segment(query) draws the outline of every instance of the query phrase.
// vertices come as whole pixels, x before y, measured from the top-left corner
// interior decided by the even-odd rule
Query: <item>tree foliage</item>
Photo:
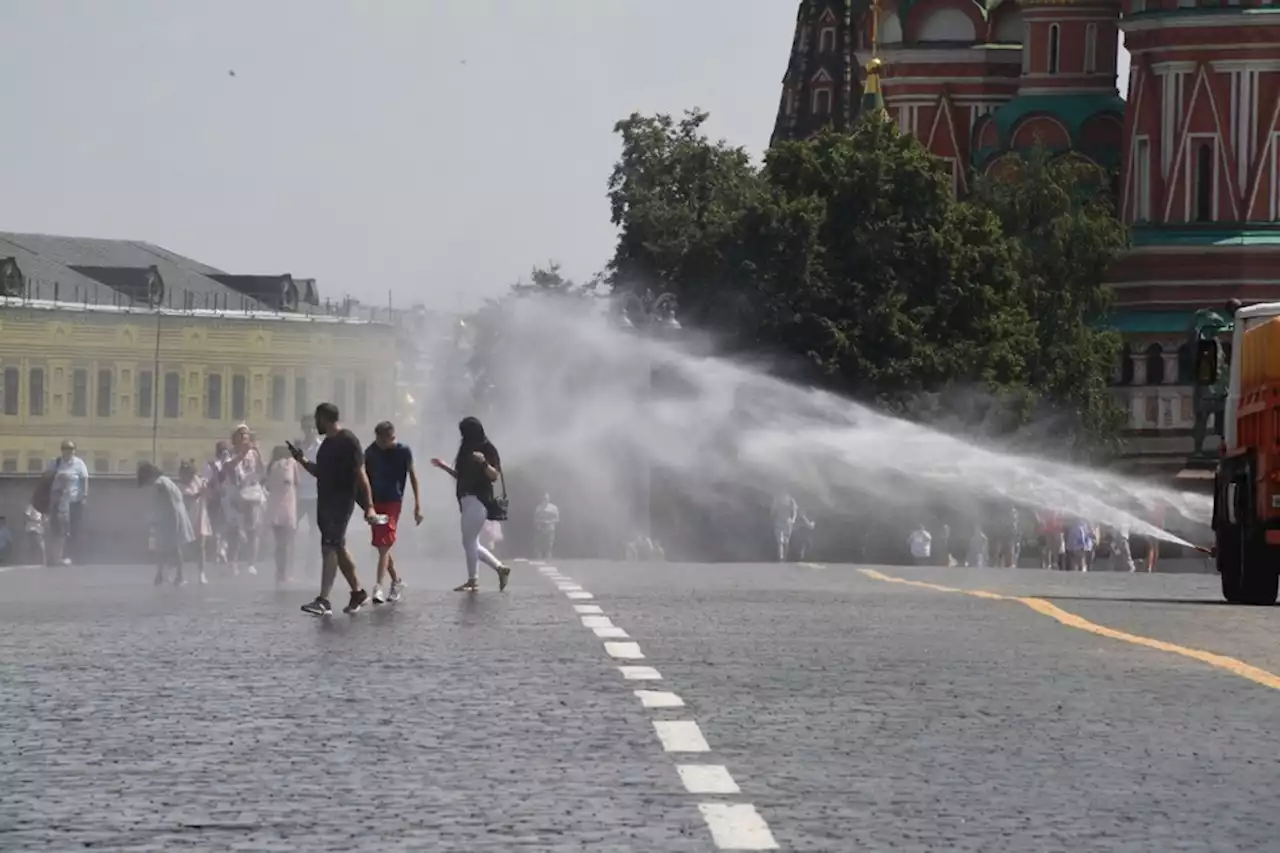
[[[609,182],[612,216],[620,237],[606,277],[614,291],[672,292],[680,299],[681,321],[719,332],[730,350],[774,353],[798,360],[810,380],[903,410],[921,397],[980,386],[1001,402],[1000,427],[1010,430],[1048,403],[1071,417],[1057,419],[1064,433],[1093,448],[1115,433],[1118,422],[1106,388],[1118,342],[1094,326],[1108,304],[1101,273],[1124,246],[1125,233],[1110,209],[1103,176],[1089,164],[1036,152],[985,181],[970,200],[955,199],[948,167],[886,120],[868,117],[847,134],[828,133],[773,148],[759,167],[742,150],[704,136],[705,113],[689,112],[683,118],[632,116],[616,125],[623,149]]]

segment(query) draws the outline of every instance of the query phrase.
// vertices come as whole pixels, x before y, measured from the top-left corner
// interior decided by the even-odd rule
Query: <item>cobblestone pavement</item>
[[[146,568],[24,570],[0,574],[0,850],[365,850],[708,851],[718,846],[699,805],[751,803],[783,851],[1252,851],[1280,849],[1280,815],[1273,809],[1280,693],[1196,661],[1068,628],[1022,605],[875,581],[849,567],[635,565],[564,561],[560,586],[522,565],[508,593],[451,594],[459,569],[451,565],[409,566],[410,595],[395,608],[317,621],[298,612],[311,586],[276,593],[264,579],[217,579],[209,588],[154,589]],[[885,568],[883,573],[953,586],[1041,597],[1105,626],[1225,653],[1279,672],[1272,626],[1280,612],[1191,603],[1216,600],[1216,578]],[[692,795],[676,764],[724,765],[740,793]],[[693,758],[663,751],[689,732],[654,729],[675,720],[693,720],[709,751]],[[684,707],[645,708],[631,691],[642,686],[675,693]],[[619,664],[653,666],[661,681],[623,681]],[[590,627],[572,606],[598,608],[611,627]]]
[[[642,576],[622,568],[567,564],[563,568],[600,600],[661,668],[667,683],[689,703],[714,751],[765,817],[782,849],[797,851],[1251,851],[1280,849],[1280,821],[1271,792],[1280,776],[1280,693],[1189,659],[1070,629],[1015,602],[992,601],[875,581],[848,567],[651,567]],[[1273,650],[1280,611],[1184,604],[1215,598],[1216,577],[1111,575],[1063,576],[1051,572],[882,568],[883,573],[994,591],[1003,583],[1031,591],[1175,601],[1161,605],[1135,601],[1106,601],[1087,617],[1132,632],[1148,628],[1163,639],[1190,644],[1217,635],[1217,645],[1249,661]],[[1058,600],[1057,605],[1076,612],[1078,601]],[[1260,625],[1274,626],[1266,643]]]

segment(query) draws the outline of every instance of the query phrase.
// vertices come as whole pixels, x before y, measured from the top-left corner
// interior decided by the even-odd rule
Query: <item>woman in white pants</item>
[[[460,527],[467,568],[468,579],[454,591],[478,592],[478,563],[482,561],[494,569],[498,576],[500,592],[506,588],[511,570],[480,544],[479,538],[488,520],[498,515],[494,492],[494,484],[501,475],[501,460],[495,446],[488,440],[480,420],[468,416],[459,425],[461,441],[453,467],[438,458],[432,458],[431,464],[454,477],[460,510]]]

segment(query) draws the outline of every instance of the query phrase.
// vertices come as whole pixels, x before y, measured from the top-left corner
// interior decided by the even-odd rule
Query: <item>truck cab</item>
[[[1213,527],[1216,545],[1216,561],[1225,600],[1234,604],[1275,605],[1280,584],[1280,303],[1264,303],[1237,309],[1232,333],[1231,356],[1227,364],[1216,364],[1216,352],[1198,351],[1196,368],[1201,377],[1216,377],[1219,370],[1230,370],[1225,408],[1221,455],[1214,479]]]

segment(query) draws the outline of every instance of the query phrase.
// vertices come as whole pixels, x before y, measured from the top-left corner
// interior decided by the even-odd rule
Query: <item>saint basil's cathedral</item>
[[[1192,414],[1188,327],[1197,308],[1222,306],[1230,299],[1280,302],[1280,0],[878,0],[802,0],[772,141],[806,138],[826,126],[848,128],[864,106],[863,92],[877,87],[890,118],[951,166],[956,189],[963,196],[976,176],[998,167],[1002,157],[1039,145],[1086,158],[1118,174],[1118,212],[1131,231],[1131,247],[1108,275],[1116,303],[1110,323],[1127,341],[1115,372],[1116,392],[1130,413],[1130,442],[1144,459],[1186,458]],[[1126,96],[1116,90],[1119,32],[1132,58]],[[874,44],[882,64],[874,80],[865,79]]]

